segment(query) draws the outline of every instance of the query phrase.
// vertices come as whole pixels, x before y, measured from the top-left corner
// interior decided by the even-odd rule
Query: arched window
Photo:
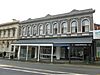
[[[40,25],[39,28],[39,34],[42,35],[43,33],[43,25]]]
[[[35,36],[37,31],[36,26],[33,26],[33,36]]]
[[[31,26],[28,26],[27,29],[27,36],[30,36],[31,34]]]
[[[57,34],[57,25],[59,24],[55,23],[53,25],[53,34]]]
[[[22,27],[22,34],[23,36],[26,35],[26,27]]]
[[[90,23],[88,19],[84,19],[82,22],[82,32],[88,32],[89,31],[89,27]]]
[[[47,24],[46,27],[46,34],[50,34],[50,24]]]
[[[77,21],[75,20],[76,21],[72,21],[71,24],[71,31],[72,33],[76,33],[77,31]]]
[[[61,25],[61,32],[62,34],[66,34],[67,32],[67,22],[63,22]]]

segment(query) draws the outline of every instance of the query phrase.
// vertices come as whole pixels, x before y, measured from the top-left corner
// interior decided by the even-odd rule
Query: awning
[[[30,39],[25,40],[27,39],[24,40],[24,39],[16,41],[14,44],[48,44],[61,45],[67,45],[71,43],[72,43],[76,44],[74,43],[81,44],[92,43],[92,37],[81,37],[69,38],[65,37],[67,38],[40,38],[34,39],[36,38]]]
[[[64,43],[54,43],[53,46],[70,46],[70,44]]]

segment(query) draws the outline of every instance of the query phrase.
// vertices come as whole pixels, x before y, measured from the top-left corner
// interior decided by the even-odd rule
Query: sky
[[[0,23],[4,23],[12,21],[12,19],[21,20],[19,21],[27,20],[29,18],[33,18],[31,19],[43,17],[47,15],[47,14],[54,15],[58,14],[67,13],[74,9],[81,10],[87,9],[91,8],[95,10],[95,13],[93,15],[94,23],[100,24],[100,8],[99,4],[100,6],[99,0],[0,0]]]

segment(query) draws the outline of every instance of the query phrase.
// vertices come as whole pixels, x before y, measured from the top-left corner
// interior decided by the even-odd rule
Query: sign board
[[[93,39],[100,39],[100,30],[94,30],[93,33]]]

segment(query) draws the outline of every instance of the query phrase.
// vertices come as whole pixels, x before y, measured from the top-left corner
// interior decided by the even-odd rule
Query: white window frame
[[[58,23],[56,22],[55,21],[52,25],[52,31],[53,35],[57,35],[58,33]],[[54,34],[54,25],[57,24],[57,34]]]
[[[60,25],[60,33],[63,34],[67,34],[68,30],[68,25],[67,21],[62,21]],[[63,28],[62,24],[65,23],[66,23],[66,30],[67,28],[66,33],[62,33],[62,26]],[[64,28],[65,28],[65,27],[64,26]]]
[[[31,26],[29,26],[31,25],[27,26],[27,36],[30,36],[31,34]]]
[[[83,25],[85,26],[89,26],[89,28],[88,33],[90,31],[90,19],[88,18],[83,18],[81,21],[81,33],[82,31],[83,21],[86,20],[88,20],[89,24],[89,25]],[[84,32],[83,31],[83,33],[84,33]]]
[[[77,33],[78,32],[78,21],[75,19],[73,19],[72,21],[71,19],[70,26],[71,33]],[[72,22],[74,22],[74,20],[77,24],[76,27],[77,25],[77,32],[72,32]]]
[[[40,24],[39,27],[39,35],[43,35],[43,28],[43,24]],[[41,28],[40,30],[40,26],[42,26],[42,30]],[[40,31],[41,29],[42,33],[40,33]]]
[[[26,36],[27,34],[26,35],[27,30],[26,32],[26,26],[23,26],[22,29],[22,36]]]
[[[38,26],[34,25],[31,27],[33,28],[32,33],[33,36],[36,36],[37,32],[37,27]],[[34,32],[35,30],[35,34]]]
[[[47,23],[45,26],[45,34],[48,35],[51,33],[51,27],[50,23]],[[49,26],[48,30],[47,27],[47,26]],[[48,31],[49,29],[49,33],[47,33]]]

